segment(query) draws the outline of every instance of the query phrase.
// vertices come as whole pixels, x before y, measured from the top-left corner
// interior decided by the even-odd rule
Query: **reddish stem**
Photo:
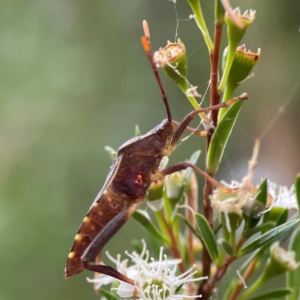
[[[243,279],[245,283],[250,277],[252,275],[256,268],[257,261],[255,258],[254,260],[250,262],[245,271],[243,275]],[[235,288],[231,294],[229,300],[235,300],[238,295],[244,286],[243,282],[241,281],[239,281],[236,286]]]
[[[214,30],[214,48],[212,53],[210,53],[210,105],[214,105],[219,104],[220,99],[220,95],[218,91],[218,74],[219,56],[221,39],[222,29],[222,24],[216,23]],[[213,228],[213,212],[210,201],[210,195],[212,195],[213,190],[213,186],[207,179],[204,189],[204,199],[203,212],[205,217],[212,228]],[[204,246],[202,254],[203,276],[210,276],[211,270],[211,265],[212,261],[206,248]],[[216,111],[211,113],[212,128],[208,131],[206,143],[206,152],[208,152],[212,136],[217,125],[218,111],[217,109]],[[202,294],[202,300],[208,300],[210,296],[211,290],[206,288],[207,281],[202,281],[198,289],[198,294]],[[208,174],[213,177],[215,174]]]
[[[178,242],[174,234],[172,226],[169,225],[171,224],[168,224],[164,216],[162,216],[163,221],[168,232],[169,236],[171,240],[171,249],[170,249],[174,258],[176,259],[180,259],[181,261],[181,263],[179,265],[180,272],[183,274],[186,270],[184,263],[179,250],[177,246],[178,246]]]

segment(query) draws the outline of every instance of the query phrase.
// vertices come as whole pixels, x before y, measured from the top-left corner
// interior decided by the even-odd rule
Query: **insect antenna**
[[[165,107],[166,108],[167,118],[169,122],[172,122],[172,118],[168,102],[167,96],[162,83],[161,78],[159,74],[158,69],[154,61],[153,60],[153,53],[151,45],[150,37],[150,33],[147,21],[144,20],[143,23],[144,35],[142,38],[142,44],[151,64],[153,70],[160,89]]]

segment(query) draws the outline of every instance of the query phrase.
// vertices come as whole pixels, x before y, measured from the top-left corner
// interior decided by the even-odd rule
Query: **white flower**
[[[235,213],[240,216],[241,216],[243,212],[243,208],[247,205],[251,205],[256,198],[257,194],[257,188],[252,185],[253,177],[253,171],[257,163],[257,159],[259,150],[259,142],[257,139],[253,151],[252,157],[249,162],[248,171],[247,175],[242,179],[241,183],[236,182],[232,182],[230,186],[224,184],[220,187],[215,190],[214,191],[211,197],[211,202],[212,206],[216,211],[225,213],[226,216],[229,213]],[[230,232],[230,226],[227,221],[229,227],[228,229]]]
[[[270,249],[271,256],[271,260],[272,258],[274,263],[275,260],[276,262],[283,270],[288,271],[292,271],[298,268],[299,266],[299,262],[296,262],[295,257],[295,252],[293,251],[288,251],[283,248],[279,246],[279,242],[274,242],[276,243],[273,243]]]
[[[274,206],[286,208],[291,209],[293,208],[298,210],[298,206],[296,197],[294,185],[293,184],[289,190],[288,187],[284,186],[279,186],[278,191],[277,193],[276,190],[276,184],[268,182],[268,190],[275,200]]]
[[[127,267],[128,260],[122,261],[118,255],[116,260],[107,253],[109,259],[116,264],[117,270],[136,282],[135,286],[123,282],[122,281],[118,287],[111,289],[116,291],[119,297],[124,298],[134,297],[134,293],[137,294],[136,299],[147,300],[172,300],[195,299],[202,296],[200,295],[196,295],[192,296],[188,294],[188,284],[207,278],[196,278],[192,277],[198,272],[194,271],[195,265],[183,274],[176,276],[177,265],[181,263],[181,260],[176,259],[172,260],[167,260],[167,256],[163,254],[163,248],[161,248],[159,259],[158,262],[149,257],[149,252],[146,248],[146,243],[142,239],[143,249],[140,255],[135,252],[130,254],[126,251],[126,255],[131,258],[133,265],[129,267]],[[96,279],[86,279],[90,282],[98,283],[97,288],[103,285],[120,281],[113,278],[107,279],[107,276],[102,275]],[[180,291],[176,290],[180,287]]]

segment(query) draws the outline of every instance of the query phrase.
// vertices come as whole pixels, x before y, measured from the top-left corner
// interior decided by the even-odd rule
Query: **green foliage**
[[[300,208],[300,175],[299,173],[296,177],[295,182],[295,191],[298,207],[298,211]]]
[[[220,262],[219,261],[219,253],[216,239],[205,217],[200,214],[196,213],[195,216],[198,228],[202,236],[202,239],[208,252],[209,252],[210,256],[216,265],[217,266],[219,266]]]
[[[283,299],[283,298],[292,294],[292,289],[286,288],[283,288],[279,289],[275,289],[272,291],[257,295],[258,296],[251,297],[246,300],[264,300],[269,299],[267,300],[278,299]]]
[[[252,241],[241,249],[238,253],[239,258],[240,257],[252,252],[269,243],[273,241],[280,236],[280,235],[296,226],[299,223],[300,219],[296,219],[298,220],[292,220],[284,224],[278,226],[274,228]]]
[[[219,123],[214,133],[209,149],[207,157],[207,169],[210,174],[214,174],[217,172],[225,149],[230,135],[237,118],[238,114],[243,103],[243,101],[238,101],[229,108],[227,110],[221,121]]]
[[[153,238],[162,242],[168,245],[169,243],[169,242],[159,231],[154,225],[152,221],[148,218],[143,211],[138,210],[134,212],[133,217],[134,219],[140,223]]]
[[[300,268],[297,268],[296,270],[289,272],[286,274],[287,278],[287,285],[292,291],[291,295],[286,299],[290,300],[298,300],[300,296],[300,287],[299,283],[300,275]],[[293,251],[294,251],[296,261],[299,262],[300,260],[300,250],[299,252],[300,246],[300,232],[299,227],[293,234],[290,240],[290,242],[289,249]]]

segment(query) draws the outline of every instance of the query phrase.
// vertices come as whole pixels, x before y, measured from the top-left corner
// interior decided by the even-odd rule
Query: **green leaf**
[[[145,215],[143,211],[139,210],[138,210],[136,211],[135,211],[132,217],[142,225],[152,236],[154,238],[159,240],[165,244],[169,245],[169,241],[161,234],[151,221]]]
[[[219,266],[219,257],[220,257],[216,240],[212,230],[204,216],[198,213],[195,213],[196,222],[199,230],[203,238],[203,241],[210,256],[216,266]]]
[[[287,286],[291,288],[293,290],[292,294],[288,297],[288,300],[296,300],[300,299],[300,283],[299,285],[300,279],[300,269],[299,267],[295,270],[287,273]],[[291,238],[290,242],[289,249],[294,251],[295,253],[295,259],[298,263],[300,260],[300,250],[299,252],[300,246],[300,229],[298,229],[298,230],[294,232]]]
[[[256,227],[259,222],[261,218],[262,217],[256,217],[257,213],[261,213],[264,209],[267,202],[267,179],[265,179],[260,185],[258,190],[257,193],[258,194],[255,201],[258,205],[256,206],[256,210],[254,207],[249,217],[248,224],[249,228],[252,229]]]
[[[134,239],[133,238],[130,243],[136,253],[137,252],[138,254],[142,253],[143,247],[143,245],[140,240]]]
[[[141,136],[142,135],[140,130],[139,125],[135,125],[135,137]]]
[[[248,244],[239,250],[236,257],[240,257],[247,254],[252,252],[265,245],[271,242],[288,230],[292,228],[298,224],[300,220],[300,219],[295,219],[297,220],[292,220],[286,223],[276,227],[264,234],[252,241]]]
[[[277,226],[283,224],[287,221],[288,217],[289,210],[288,209],[287,207],[286,210],[285,208],[279,216],[277,220]]]
[[[175,291],[175,294],[179,293],[184,284],[183,282],[182,284],[177,287]]]
[[[119,299],[118,295],[117,295],[114,293],[105,289],[106,288],[101,288],[100,287],[99,292],[103,295],[108,299],[113,300],[117,300]]]
[[[282,299],[287,296],[291,294],[292,292],[293,291],[289,288],[279,288],[281,289],[276,289],[250,298],[247,298],[247,300],[264,300],[269,299],[267,300],[278,299]]]
[[[220,0],[216,0],[218,1],[215,1],[215,16],[216,24],[221,24],[221,26],[224,22],[225,10]]]
[[[297,200],[298,207],[298,211],[300,211],[300,174],[297,174],[295,181],[295,192]]]
[[[225,241],[223,241],[222,244],[222,246],[226,252],[228,254],[232,256],[234,255],[234,253],[233,249],[230,244]]]
[[[113,149],[113,148],[109,146],[105,146],[104,148],[106,152],[110,155],[111,159],[114,160],[117,155],[117,151]]]
[[[217,171],[225,149],[226,145],[235,123],[242,104],[244,101],[240,100],[228,108],[226,112],[221,120],[218,125],[212,137],[210,145],[207,156],[207,170],[209,174],[214,175]]]
[[[202,237],[201,237],[195,229],[196,228],[193,228],[189,222],[183,215],[179,214],[175,215],[179,217],[182,219],[183,219],[184,222],[199,240],[203,243]]]
[[[260,185],[258,191],[258,196],[256,197],[257,201],[258,201],[264,205],[265,206],[267,202],[267,179],[265,179]]]
[[[290,240],[291,234],[289,231],[287,231],[283,233],[278,239],[278,240],[280,243],[281,244],[285,243],[286,241]],[[296,213],[292,215],[289,219],[289,221],[298,219],[299,215],[298,217],[298,213]]]
[[[246,239],[250,238],[251,236],[259,232],[265,232],[270,230],[270,229],[275,227],[276,223],[274,222],[265,222],[267,223],[263,223],[258,226],[257,226],[249,231],[246,235],[245,234]]]
[[[186,191],[189,180],[193,171],[190,167],[186,171],[185,175],[180,192],[178,198],[171,202],[175,205],[174,206],[171,218],[171,222],[173,221],[178,211],[178,207],[174,204],[176,204],[181,200],[183,196]],[[196,165],[201,153],[201,150],[196,150],[191,156],[189,160],[192,164]]]

